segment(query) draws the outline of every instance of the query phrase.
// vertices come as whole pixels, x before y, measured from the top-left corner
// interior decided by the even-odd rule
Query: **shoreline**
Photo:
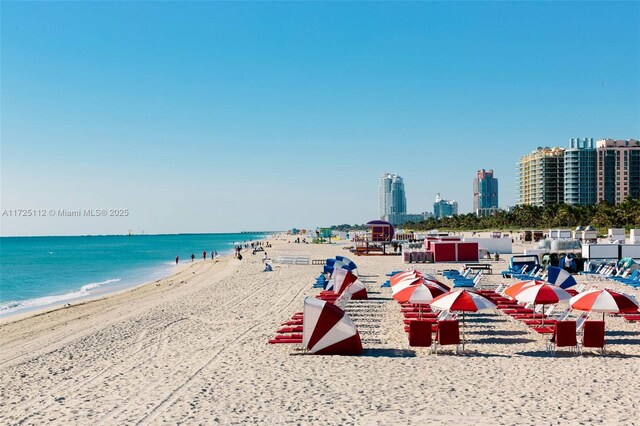
[[[193,262],[186,262],[182,265],[177,265],[172,273],[166,276],[153,280],[124,286],[121,288],[113,288],[102,293],[98,294],[92,294],[62,301],[58,303],[55,302],[50,305],[40,307],[28,308],[18,311],[9,313],[4,315],[0,315],[0,326],[53,312],[60,310],[108,299],[112,297],[124,294],[131,291],[167,280],[175,279],[179,275],[186,270],[194,266],[205,262],[212,263],[211,258],[204,261],[201,259]],[[220,255],[213,260],[213,264],[220,262],[226,257],[230,257],[231,253],[224,256]]]
[[[0,312],[0,325],[6,320],[10,321],[14,317],[18,317],[41,314],[50,311],[107,297],[161,281],[178,274],[187,268],[203,261],[202,259],[197,259],[193,262],[188,262],[155,270],[149,274],[160,275],[154,279],[134,279],[131,281],[119,284],[120,279],[115,280],[116,284],[112,286],[97,287],[94,292],[88,291],[87,294],[72,297],[38,306],[20,308],[15,311],[4,313]],[[50,297],[61,297],[81,292],[84,285],[80,289],[70,292],[58,295],[48,295],[36,298],[14,301],[3,302],[3,304],[14,303],[22,303]],[[217,261],[223,256],[219,255],[216,259]],[[212,261],[207,258],[207,262]]]

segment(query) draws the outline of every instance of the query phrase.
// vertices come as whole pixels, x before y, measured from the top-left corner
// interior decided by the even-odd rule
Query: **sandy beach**
[[[407,268],[398,256],[352,257],[369,292],[369,301],[350,301],[347,311],[359,328],[366,353],[357,357],[303,355],[294,345],[267,345],[279,325],[302,307],[304,297],[319,292],[311,286],[321,270],[320,266],[274,264],[274,272],[262,273],[262,253],[245,252],[242,261],[227,257],[197,263],[166,279],[111,296],[19,319],[5,319],[0,326],[0,378],[1,385],[0,420],[1,424],[228,424],[251,423],[274,424],[430,424],[437,425],[640,424],[640,325],[612,316],[607,317],[607,356],[588,351],[582,357],[560,352],[555,358],[545,351],[545,340],[508,317],[492,311],[466,317],[469,342],[464,354],[438,353],[409,347],[398,304],[391,298],[390,288],[380,288],[390,270]],[[317,259],[348,254],[346,242],[321,245],[288,243],[294,238],[284,236],[270,239],[269,257],[298,254]],[[501,261],[492,261],[494,274],[483,277],[483,285],[490,288],[504,281],[498,273],[505,268],[510,255],[503,255]],[[579,276],[579,282],[611,287],[640,297],[636,288]],[[427,271],[461,267],[455,264],[418,264],[415,268]],[[523,246],[515,243],[514,252],[522,252]]]

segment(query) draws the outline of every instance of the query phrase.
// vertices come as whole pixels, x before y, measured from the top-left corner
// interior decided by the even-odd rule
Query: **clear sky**
[[[478,168],[493,168],[500,183],[500,206],[505,207],[515,202],[515,164],[520,156],[540,146],[567,146],[570,137],[640,139],[640,2],[450,3],[363,3],[1,2],[1,209],[130,209],[127,218],[53,217],[2,217],[1,235],[84,234],[139,232],[217,232],[362,223],[377,217],[377,180],[383,172],[398,172],[405,180],[409,213],[431,210],[436,192],[459,202],[461,213],[472,209],[472,180]]]

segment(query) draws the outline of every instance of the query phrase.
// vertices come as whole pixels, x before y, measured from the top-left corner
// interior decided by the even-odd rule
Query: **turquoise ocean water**
[[[262,239],[267,234],[257,233],[239,233],[235,234],[190,234],[168,235],[102,236],[34,237],[0,237],[0,316],[41,308],[121,289],[168,276],[175,270],[175,257],[180,256],[180,263],[189,262],[192,252],[200,261],[204,250],[211,259],[211,251],[216,250],[221,256],[233,251],[234,244]]]

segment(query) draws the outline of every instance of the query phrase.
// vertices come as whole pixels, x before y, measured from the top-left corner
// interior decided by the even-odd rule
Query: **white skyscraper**
[[[407,209],[406,206],[406,198],[403,179],[395,173],[386,173],[380,178],[379,185],[379,212],[380,218],[394,224],[402,223],[406,218]]]

